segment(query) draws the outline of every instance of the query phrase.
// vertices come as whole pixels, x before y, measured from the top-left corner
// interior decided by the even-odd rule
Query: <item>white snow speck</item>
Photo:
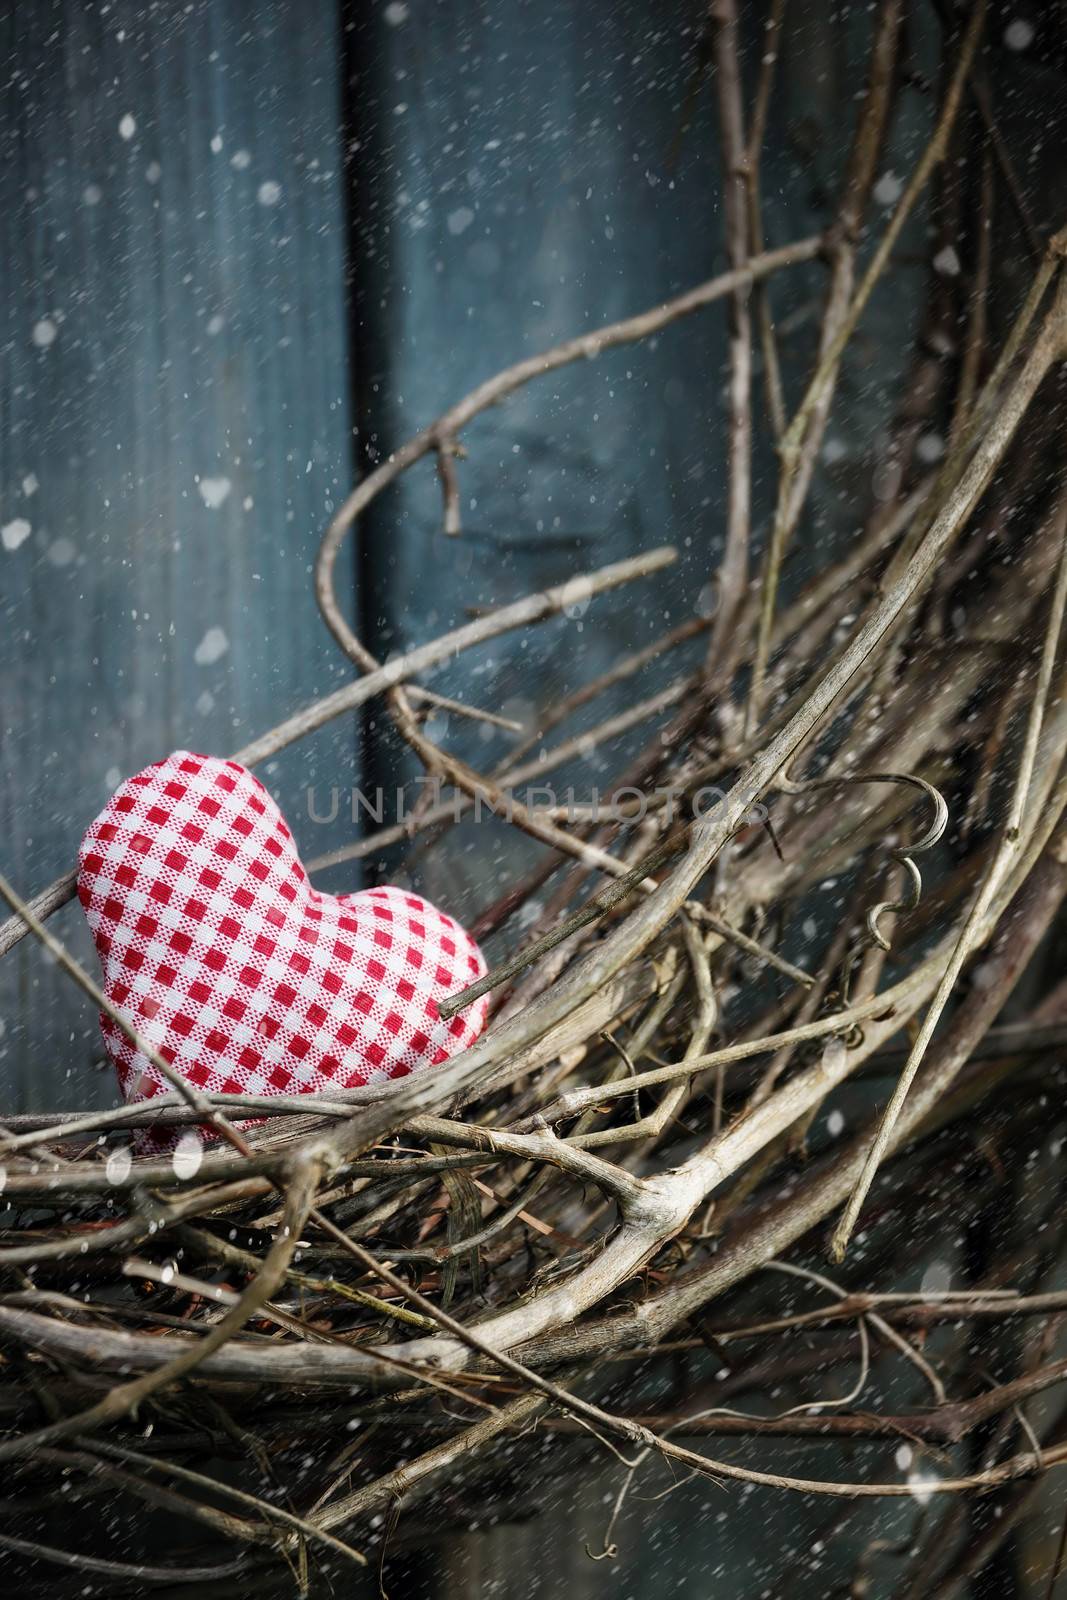
[[[94,206],[98,205],[103,197],[103,192],[100,186],[94,183],[89,183],[83,191],[82,198],[85,205],[90,206]]]
[[[393,0],[390,4],[386,5],[384,12],[384,18],[387,24],[394,27],[401,26],[409,17],[409,6],[401,0]]]
[[[942,436],[934,432],[929,432],[921,435],[916,445],[916,453],[921,461],[927,464],[932,464],[938,461],[945,455],[945,441]]]
[[[229,642],[226,634],[222,628],[217,626],[208,629],[194,652],[194,660],[197,665],[211,665],[218,661],[229,650]]]
[[[178,1141],[172,1157],[173,1170],[178,1179],[187,1179],[195,1176],[201,1165],[203,1152],[202,1139],[195,1129],[189,1129],[184,1132]]]
[[[251,153],[246,149],[238,149],[231,158],[231,166],[236,170],[245,170],[251,165]]]
[[[910,1492],[920,1505],[925,1505],[933,1498],[935,1487],[939,1480],[936,1475],[914,1471],[909,1473],[907,1481]]]
[[[34,326],[32,332],[33,343],[39,348],[47,348],[53,343],[57,336],[58,330],[56,323],[50,318],[42,318]]]
[[[1003,37],[1004,43],[1008,49],[1015,51],[1023,51],[1032,43],[1035,31],[1031,23],[1024,18],[1015,18],[1005,29]]]
[[[15,552],[31,534],[32,530],[30,522],[23,518],[17,518],[0,528],[0,541],[7,552]]]
[[[923,1274],[920,1286],[922,1294],[942,1294],[950,1288],[952,1277],[952,1269],[950,1263],[936,1259],[927,1268]]]
[[[827,1130],[831,1137],[838,1137],[844,1129],[845,1121],[842,1111],[836,1109],[829,1114],[827,1121]]]
[[[913,1459],[913,1451],[911,1445],[904,1443],[897,1447],[894,1458],[896,1464],[899,1470],[906,1471],[909,1467]]]
[[[582,576],[569,580],[563,587],[561,609],[567,617],[573,620],[579,620],[588,609],[591,602],[593,591],[591,582],[588,577]]]
[[[271,207],[277,205],[281,198],[282,191],[279,183],[273,180],[267,180],[260,184],[257,193],[257,199],[260,204],[266,207]]]
[[[223,148],[223,142],[221,134],[217,133],[210,139],[210,149],[213,154],[220,154]]]
[[[52,565],[58,568],[62,568],[69,565],[76,559],[77,549],[74,543],[68,537],[60,537],[51,543],[47,551],[47,558]]]
[[[953,246],[949,245],[938,252],[933,261],[934,270],[942,276],[953,277],[959,276],[961,269],[959,257]]]
[[[220,508],[230,494],[232,487],[231,481],[225,476],[201,478],[198,485],[199,492],[204,503],[211,510]]]
[[[27,498],[32,497],[37,491],[39,487],[39,481],[34,473],[30,472],[23,477],[21,485],[23,495]]]
[[[225,318],[220,314],[215,314],[209,320],[206,326],[207,333],[213,337],[222,331],[225,325]]]
[[[886,173],[879,179],[874,188],[873,195],[876,202],[884,207],[888,207],[896,204],[902,194],[904,185],[902,179],[891,171]]]
[[[112,766],[106,772],[104,778],[104,784],[108,791],[112,792],[117,789],[123,780],[123,776],[121,770],[116,766]]]
[[[990,963],[985,962],[977,965],[972,974],[971,981],[974,988],[982,992],[988,992],[994,985],[997,980],[996,972]]]
[[[460,207],[448,215],[447,222],[448,231],[453,236],[459,236],[469,227],[474,220],[475,214],[469,207]]]
[[[137,126],[135,118],[130,113],[126,113],[121,119],[118,125],[118,132],[123,140],[128,141],[132,139],[135,135]]]
[[[157,161],[152,161],[147,167],[145,171],[145,179],[151,184],[155,184],[159,182],[162,174],[162,169],[160,165]]]
[[[202,715],[207,715],[214,709],[215,701],[213,696],[210,691],[204,690],[195,703],[195,707],[198,713]]]
[[[126,1146],[120,1146],[111,1151],[108,1157],[105,1170],[107,1181],[114,1185],[122,1184],[128,1177],[132,1168],[133,1159],[131,1149]]]

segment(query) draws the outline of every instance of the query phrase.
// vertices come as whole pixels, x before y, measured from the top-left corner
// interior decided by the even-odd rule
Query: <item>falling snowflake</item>
[[[231,492],[232,486],[231,481],[226,476],[201,478],[198,484],[198,489],[205,506],[212,510],[220,508]]]
[[[1011,21],[1006,28],[1003,35],[1004,43],[1008,49],[1018,52],[1027,49],[1033,40],[1035,31],[1031,23],[1023,18],[1016,18]]]
[[[951,1264],[943,1260],[933,1260],[922,1275],[920,1286],[921,1292],[925,1295],[942,1294],[950,1289],[952,1278],[952,1269]]]
[[[920,460],[926,464],[932,464],[938,461],[945,455],[945,441],[943,437],[935,432],[928,432],[921,435],[916,445],[916,453]]]
[[[909,1473],[907,1481],[909,1490],[920,1505],[926,1505],[934,1496],[939,1479],[936,1475],[917,1471]]]
[[[74,561],[77,555],[77,549],[74,543],[67,537],[59,537],[49,545],[47,552],[47,558],[52,565],[58,568],[66,567]]]
[[[113,1185],[119,1185],[124,1183],[132,1170],[132,1150],[127,1146],[121,1146],[111,1151],[106,1163],[105,1174],[108,1182]]]
[[[565,615],[572,620],[580,619],[588,609],[592,599],[593,589],[590,579],[583,575],[570,580],[563,587],[561,608]]]
[[[184,1132],[178,1141],[172,1156],[172,1163],[175,1176],[179,1179],[188,1179],[194,1177],[202,1163],[203,1149],[202,1140],[194,1128]]]
[[[887,172],[878,181],[873,190],[874,198],[878,204],[888,207],[896,204],[903,191],[903,181],[894,172]]]
[[[17,518],[0,528],[0,541],[6,551],[14,552],[28,539],[32,531],[31,523],[23,518]]]
[[[221,627],[216,626],[208,629],[194,652],[194,660],[197,665],[212,665],[228,652],[229,646],[228,637]]]

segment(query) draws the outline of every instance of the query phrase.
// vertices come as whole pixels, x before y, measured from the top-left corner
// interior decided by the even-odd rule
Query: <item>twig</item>
[[[1061,548],[1057,580],[1048,619],[1042,656],[1010,807],[998,848],[987,870],[886,1110],[853,1194],[832,1237],[830,1248],[833,1259],[842,1260],[863,1204],[891,1138],[892,1132],[941,1016],[963,968],[977,944],[979,929],[1019,850],[1023,823],[1067,600],[1067,504],[1048,535],[1056,538]],[[1061,288],[1058,296],[1059,318],[1067,322],[1067,293]]]

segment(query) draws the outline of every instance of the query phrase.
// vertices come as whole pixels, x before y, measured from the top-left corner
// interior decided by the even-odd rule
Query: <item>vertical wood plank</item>
[[[0,306],[0,617],[0,850],[6,871],[31,890],[71,866],[79,835],[120,777],[179,745],[225,754],[351,674],[316,616],[309,571],[323,523],[351,481],[336,8],[331,2],[308,8],[283,0],[258,5],[25,3],[6,8],[0,28],[7,79],[0,108],[0,222],[4,275]],[[94,1079],[89,1063],[101,1053],[95,1018],[27,940],[0,966],[0,1065],[9,1109],[113,1097],[110,1072]],[[330,833],[307,823],[305,788],[316,781],[353,782],[355,731],[347,722],[260,771],[313,853]],[[76,907],[56,925],[91,960]]]
[[[356,136],[354,253],[362,287],[357,309],[363,447],[371,463],[491,374],[560,340],[653,305],[725,269],[720,169],[711,86],[697,65],[704,9],[676,0],[649,9],[597,0],[581,6],[520,0],[503,10],[471,0],[414,0],[414,4],[348,8],[351,97]],[[533,382],[467,428],[458,469],[463,535],[446,536],[434,460],[425,460],[369,512],[361,532],[367,617],[388,647],[402,648],[465,614],[665,542],[679,547],[678,566],[655,582],[600,598],[591,608],[464,658],[440,682],[447,691],[525,719],[689,615],[713,607],[725,512],[726,333],[722,309],[714,307],[650,339]],[[824,226],[865,63],[866,17],[826,24],[817,8],[800,8],[792,19],[797,39],[773,105],[764,183],[766,245],[778,245]],[[814,351],[824,270],[815,264],[783,274],[771,287],[791,403]],[[466,854],[418,863],[431,894],[441,873],[468,910],[491,899],[495,878],[523,856],[514,839],[485,826],[466,836]],[[851,405],[836,435],[835,473],[864,471],[864,430],[872,387],[867,361],[844,389]],[[592,725],[701,659],[703,641],[591,706],[571,729]],[[759,426],[753,476],[754,575],[773,504],[777,471],[766,427]],[[906,270],[871,310],[879,356],[891,371],[910,290]],[[561,776],[583,796],[621,767],[623,747],[616,743]],[[481,765],[508,746],[452,719],[448,742]],[[849,536],[854,513],[843,494],[820,495],[819,538]],[[750,95],[762,52],[762,7],[745,8],[745,82]],[[369,758],[392,769],[402,755],[378,717]],[[918,100],[905,105],[898,131],[907,146],[926,116]],[[786,569],[787,588],[803,560]]]

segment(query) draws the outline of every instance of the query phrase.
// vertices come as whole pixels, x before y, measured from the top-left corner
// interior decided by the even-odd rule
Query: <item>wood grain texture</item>
[[[467,0],[350,10],[348,81],[353,134],[353,257],[357,265],[356,330],[363,458],[372,463],[493,372],[569,336],[647,307],[725,268],[719,155],[710,86],[696,64],[703,11],[679,0],[650,8],[598,0],[582,7],[522,0],[502,10]],[[463,614],[668,540],[682,556],[666,579],[606,597],[588,611],[461,661],[439,688],[523,720],[716,597],[711,578],[721,554],[725,519],[726,321],[717,307],[642,343],[536,381],[473,424],[461,441],[469,457],[456,463],[463,531],[458,539],[443,532],[441,492],[432,460],[423,462],[371,510],[360,532],[367,628],[401,649]],[[764,188],[766,242],[770,248],[824,226],[865,63],[865,16],[827,23],[818,7],[805,7],[771,114]],[[867,364],[844,380],[843,422],[834,428],[835,465],[821,476],[819,538],[846,538],[855,527],[845,490],[870,482],[868,418],[877,399]],[[452,893],[471,911],[491,897],[490,881],[536,851],[483,826],[447,861],[420,859],[419,880],[428,893]],[[815,263],[783,275],[770,286],[791,402],[816,346],[824,273]],[[920,265],[888,286],[869,318],[888,382]],[[753,466],[753,525],[757,553],[773,508],[777,468],[762,425]],[[619,769],[626,746],[616,743],[565,773],[580,798]],[[647,674],[590,707],[572,726],[589,725],[661,686]],[[508,743],[451,721],[447,737],[480,765]],[[761,8],[745,8],[744,78],[751,95],[761,52]],[[905,101],[895,136],[908,151],[926,120],[916,96]],[[368,759],[393,771],[402,754],[379,717]],[[663,675],[700,660],[700,642],[668,663]],[[757,362],[755,406],[762,421],[763,394]],[[785,589],[795,583],[802,557],[787,571]]]
[[[7,80],[0,109],[0,222],[4,270],[0,320],[0,525],[17,525],[0,550],[0,835],[5,869],[29,892],[70,866],[79,835],[119,778],[178,745],[225,754],[350,674],[316,617],[308,573],[321,527],[351,478],[335,8],[330,4],[90,6],[67,1],[6,7],[0,29]],[[95,1018],[27,939],[0,969],[0,1064],[8,1109],[113,1098],[112,1074],[92,1071],[102,1052]],[[347,719],[261,771],[312,854],[342,833],[308,823],[304,788],[324,776],[352,784],[356,736]],[[91,960],[80,913],[71,906],[57,920],[58,932]]]

